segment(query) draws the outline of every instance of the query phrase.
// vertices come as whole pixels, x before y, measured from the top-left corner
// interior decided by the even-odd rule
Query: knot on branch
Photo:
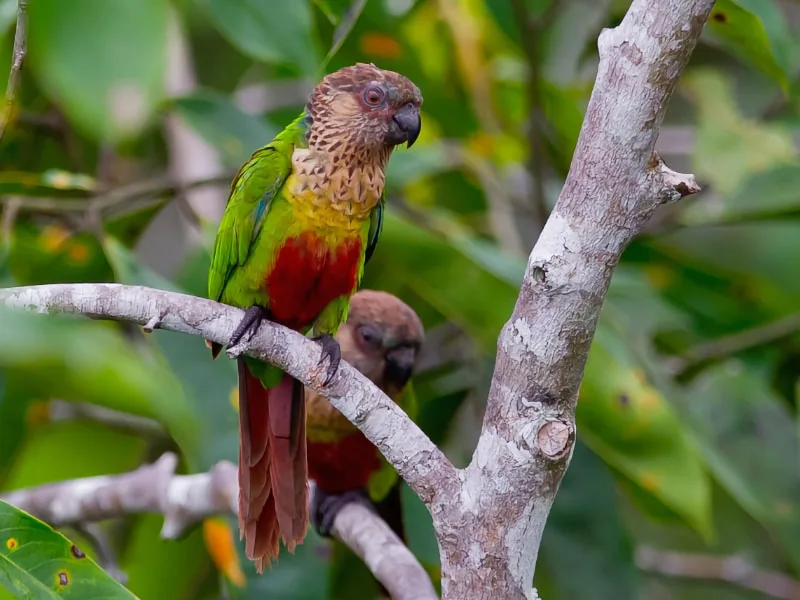
[[[560,419],[555,419],[544,422],[535,433],[530,441],[530,446],[548,459],[554,461],[563,459],[570,453],[574,443],[575,435],[575,428],[572,422]]]

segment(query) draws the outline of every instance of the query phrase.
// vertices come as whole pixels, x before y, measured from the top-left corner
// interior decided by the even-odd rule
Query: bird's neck
[[[319,208],[332,209],[351,220],[362,221],[369,218],[369,213],[380,200],[385,184],[385,176],[384,169],[391,150],[380,152],[351,152],[345,145],[322,150],[311,147],[304,149],[296,149],[292,155],[293,172],[290,182],[290,193],[295,198],[307,200]]]

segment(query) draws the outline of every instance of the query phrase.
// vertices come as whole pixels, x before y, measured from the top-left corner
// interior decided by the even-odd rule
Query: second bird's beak
[[[412,146],[419,136],[421,129],[421,120],[418,107],[411,105],[407,105],[399,110],[393,117],[394,122],[401,133],[402,137],[399,142],[406,141],[408,149]]]
[[[412,374],[416,356],[415,349],[408,347],[401,347],[388,352],[386,356],[385,378],[387,382],[395,387],[398,391],[403,389],[410,378]]]

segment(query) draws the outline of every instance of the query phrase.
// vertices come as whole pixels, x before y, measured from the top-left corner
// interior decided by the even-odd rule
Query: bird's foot
[[[311,514],[311,521],[316,531],[323,537],[330,537],[336,517],[343,507],[352,502],[362,504],[374,512],[377,511],[364,489],[353,490],[338,494],[327,494],[321,491],[318,486],[313,486]]]
[[[341,360],[341,350],[339,344],[332,335],[325,333],[311,338],[320,344],[322,348],[319,364],[322,365],[327,358],[328,360],[327,374],[322,386],[327,386],[333,380]]]
[[[260,306],[255,305],[246,309],[244,316],[234,331],[228,343],[227,355],[233,359],[244,353],[246,345],[256,332],[261,323],[267,316],[267,310]]]

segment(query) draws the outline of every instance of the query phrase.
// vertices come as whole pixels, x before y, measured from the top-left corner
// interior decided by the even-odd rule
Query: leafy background
[[[311,85],[322,73],[362,60],[409,75],[424,92],[423,134],[414,150],[396,152],[389,165],[390,214],[364,286],[393,291],[417,309],[428,329],[428,343],[414,383],[422,403],[421,425],[458,465],[467,464],[479,430],[497,334],[511,311],[529,251],[566,175],[597,65],[596,39],[602,28],[616,25],[629,5],[625,0],[105,0],[35,0],[30,3],[29,49],[11,125],[0,145],[1,285],[115,281],[204,293],[209,249],[232,171],[298,112]],[[670,167],[696,173],[705,191],[659,213],[626,252],[615,275],[587,367],[578,413],[579,444],[547,526],[535,582],[544,598],[702,599],[798,598],[776,578],[761,592],[721,580],[707,562],[698,579],[655,572],[676,564],[691,572],[692,553],[743,560],[756,569],[800,580],[800,458],[798,404],[800,365],[800,161],[796,144],[800,115],[800,4],[793,0],[719,0],[670,107],[658,148]],[[236,460],[235,368],[226,361],[211,362],[201,340],[162,332],[149,336],[125,325],[0,312],[0,490],[78,477],[126,472],[172,448],[180,453],[184,472],[204,470],[222,458]],[[229,521],[209,521],[176,543],[159,540],[160,516],[146,515],[102,524],[129,590],[141,598],[314,600],[365,597],[364,569],[312,533],[305,544],[262,577],[257,576],[230,537]],[[414,495],[404,490],[411,548],[435,575],[438,559],[428,515]],[[0,0],[0,72],[10,64],[16,2]],[[89,554],[98,558],[86,531],[63,529]],[[653,551],[679,553],[683,562],[652,561]]]

